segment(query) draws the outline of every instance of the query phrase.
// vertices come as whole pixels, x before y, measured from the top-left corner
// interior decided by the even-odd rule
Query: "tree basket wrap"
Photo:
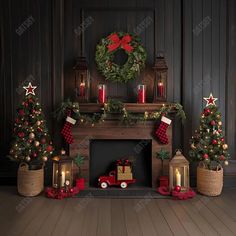
[[[29,168],[28,164],[24,163],[22,163],[19,165],[18,172],[18,177],[17,181],[18,193],[23,196],[29,197],[38,195],[39,194],[43,191],[44,185],[44,167],[38,170],[29,170]]]
[[[197,188],[198,192],[207,196],[217,196],[221,194],[223,185],[223,170],[222,166],[218,165],[216,171],[207,169],[203,163],[201,161],[199,165],[197,168]]]

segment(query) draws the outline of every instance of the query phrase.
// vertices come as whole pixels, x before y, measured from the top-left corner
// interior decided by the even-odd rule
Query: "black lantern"
[[[76,58],[76,63],[73,69],[74,69],[75,73],[75,83],[76,97],[79,102],[89,102],[90,82],[90,76],[87,65],[85,57],[80,57]]]
[[[155,63],[153,68],[154,70],[155,75],[154,82],[154,98],[153,102],[163,102],[167,100],[167,84],[168,68],[165,60],[163,55],[160,54],[160,55],[156,57]]]
[[[65,188],[71,188],[73,185],[73,158],[70,157],[65,155],[60,155],[62,156],[57,156],[53,158],[53,181],[52,185],[53,187],[58,189]]]

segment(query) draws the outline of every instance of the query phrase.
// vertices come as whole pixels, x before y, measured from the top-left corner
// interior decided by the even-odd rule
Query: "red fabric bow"
[[[110,53],[111,52],[115,50],[120,47],[124,49],[125,51],[129,52],[129,53],[133,51],[133,47],[129,44],[131,42],[132,38],[130,35],[125,35],[121,40],[117,34],[113,34],[109,36],[109,38],[112,42],[111,44],[107,46]]]

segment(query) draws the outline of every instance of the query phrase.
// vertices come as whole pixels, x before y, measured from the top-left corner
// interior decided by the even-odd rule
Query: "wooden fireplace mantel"
[[[152,112],[160,110],[160,109],[163,105],[172,105],[172,103],[168,103],[164,102],[162,103],[147,103],[143,104],[135,103],[124,103],[124,105],[127,110],[127,111],[135,113],[142,113],[146,111],[148,112]],[[103,104],[93,103],[81,103],[80,106],[80,112],[85,113],[93,113],[100,112],[103,107]]]

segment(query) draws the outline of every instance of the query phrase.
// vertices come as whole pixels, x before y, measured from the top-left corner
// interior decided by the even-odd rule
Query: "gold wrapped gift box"
[[[131,170],[131,166],[117,166],[117,173],[119,174],[120,173],[124,174],[125,173],[132,173]]]

